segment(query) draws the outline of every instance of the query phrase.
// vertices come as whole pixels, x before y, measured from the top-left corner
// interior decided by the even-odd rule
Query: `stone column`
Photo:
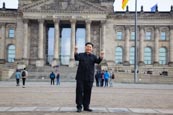
[[[25,30],[24,25],[25,19],[23,19],[23,17],[18,16],[16,22],[17,20],[16,32],[15,30],[16,39],[15,37],[16,41],[15,39],[16,49],[16,54],[15,61],[17,64],[17,68],[20,69],[24,69],[22,68],[26,67],[26,63],[24,61],[24,45],[22,45],[20,44],[24,44],[25,35],[23,34],[25,34]]]
[[[159,38],[160,36],[159,27],[155,27],[154,40],[154,63],[152,64],[157,65],[159,64]]]
[[[140,27],[139,36],[139,66],[145,65],[144,64],[144,49],[143,45],[144,41],[144,37],[145,33],[144,34],[144,29],[141,25]]]
[[[101,37],[99,38],[101,38],[100,42],[101,40],[100,47],[100,51],[105,51],[105,45],[104,47],[105,43],[105,40],[104,42],[105,38],[105,30],[106,20],[102,20],[104,21],[101,21]]]
[[[91,20],[87,20],[85,21],[86,23],[86,42],[91,42],[91,35],[90,37],[91,33]]]
[[[70,59],[69,67],[74,67],[75,66],[74,53],[75,43],[76,29],[76,21],[77,20],[73,19],[71,21],[70,19],[71,25],[71,46]]]
[[[26,65],[28,65],[28,20],[26,19],[23,20],[24,24],[24,38],[23,51],[23,60]]]
[[[43,46],[44,42],[44,35],[43,37],[44,31],[44,21],[45,20],[41,19],[37,21],[39,21],[39,38],[38,42],[39,40],[38,47],[38,60],[36,61],[36,65],[37,67],[41,67],[44,66],[44,61],[43,57],[44,59],[43,54],[43,48],[44,44]]]
[[[1,23],[1,36],[2,34],[1,38],[0,42],[1,40],[0,46],[1,50],[0,51],[0,63],[5,63],[5,51],[6,53],[5,44],[5,34],[6,36],[5,27],[5,23]]]
[[[59,42],[60,38],[59,40],[60,32],[59,24],[60,20],[58,19],[54,19],[55,28],[54,41],[54,56],[53,63],[51,64],[56,65],[58,65],[60,63],[59,58]]]
[[[169,64],[168,62],[169,66],[173,66],[173,26],[170,26],[170,35],[169,48]]]
[[[125,26],[125,45],[124,43],[125,47],[125,52],[124,65],[128,66],[130,64],[129,59],[129,48],[130,50],[129,44],[130,30],[129,26]]]

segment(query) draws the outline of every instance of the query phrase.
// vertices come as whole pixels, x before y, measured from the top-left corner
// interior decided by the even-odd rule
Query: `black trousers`
[[[82,109],[82,105],[84,108],[89,108],[90,101],[91,97],[91,93],[93,84],[93,81],[87,81],[77,80],[76,89],[76,101],[77,107],[78,109]]]
[[[22,78],[23,87],[24,85],[25,87],[25,84],[26,78]]]
[[[55,78],[51,78],[51,85],[54,85],[55,81]]]
[[[16,84],[19,85],[20,79],[16,79]]]

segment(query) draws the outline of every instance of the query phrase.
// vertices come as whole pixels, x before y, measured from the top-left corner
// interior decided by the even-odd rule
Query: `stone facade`
[[[130,52],[132,47],[134,47],[134,39],[132,39],[134,32],[134,19],[135,13],[127,11],[125,12],[113,12],[113,4],[114,0],[19,0],[19,9],[6,9],[2,8],[0,11],[0,57],[1,63],[8,63],[8,45],[15,45],[15,63],[29,65],[35,65],[42,68],[46,63],[46,53],[47,41],[48,25],[54,25],[55,31],[55,44],[60,44],[60,32],[62,24],[69,24],[71,27],[71,37],[70,48],[71,50],[69,67],[73,67],[75,65],[73,56],[74,48],[75,44],[76,28],[79,23],[85,26],[86,32],[86,41],[92,41],[95,45],[94,54],[98,55],[102,49],[105,53],[105,59],[108,67],[113,68],[117,66],[134,66],[131,62],[130,56],[132,57]],[[159,59],[159,53],[161,47],[166,49],[166,57],[164,66],[173,66],[173,8],[171,8],[170,12],[144,12],[141,8],[141,10],[138,14],[137,39],[137,44],[138,54],[137,52],[138,62],[139,66],[160,66]],[[59,50],[60,46],[56,45],[54,47],[53,65],[59,64],[60,59],[59,58],[60,53]],[[151,49],[152,53],[151,59],[151,63],[146,64],[145,56],[144,52],[146,47]],[[116,48],[119,47],[123,49],[121,63],[116,63]],[[13,38],[9,38],[10,30],[11,29],[15,31],[11,31],[13,35]],[[120,32],[122,38],[118,40],[118,32]],[[165,37],[165,40],[160,40],[161,36]],[[148,35],[151,39],[146,39]]]

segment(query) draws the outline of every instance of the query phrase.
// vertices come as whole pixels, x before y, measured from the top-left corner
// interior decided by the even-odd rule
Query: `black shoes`
[[[92,109],[86,108],[84,108],[84,111],[91,112],[92,112]],[[77,112],[80,112],[78,113],[82,112],[82,109],[77,109]]]
[[[86,108],[84,108],[84,111],[91,112],[92,112],[92,109]]]
[[[81,109],[77,109],[77,112],[81,112],[82,110]]]

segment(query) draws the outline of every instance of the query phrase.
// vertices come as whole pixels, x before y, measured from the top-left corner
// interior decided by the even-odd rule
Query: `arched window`
[[[15,46],[13,45],[9,45],[8,48],[8,62],[14,62],[15,56]]]
[[[130,64],[134,64],[134,61],[135,49],[136,48],[132,47],[130,49]]]
[[[166,61],[167,57],[167,49],[163,47],[159,49],[159,63],[162,64],[166,64],[166,63],[167,59]]]
[[[152,51],[150,47],[145,47],[144,52],[144,63],[147,64],[151,64],[152,60]]]
[[[115,63],[118,64],[122,64],[123,58],[123,51],[122,47],[116,47],[115,56]]]

